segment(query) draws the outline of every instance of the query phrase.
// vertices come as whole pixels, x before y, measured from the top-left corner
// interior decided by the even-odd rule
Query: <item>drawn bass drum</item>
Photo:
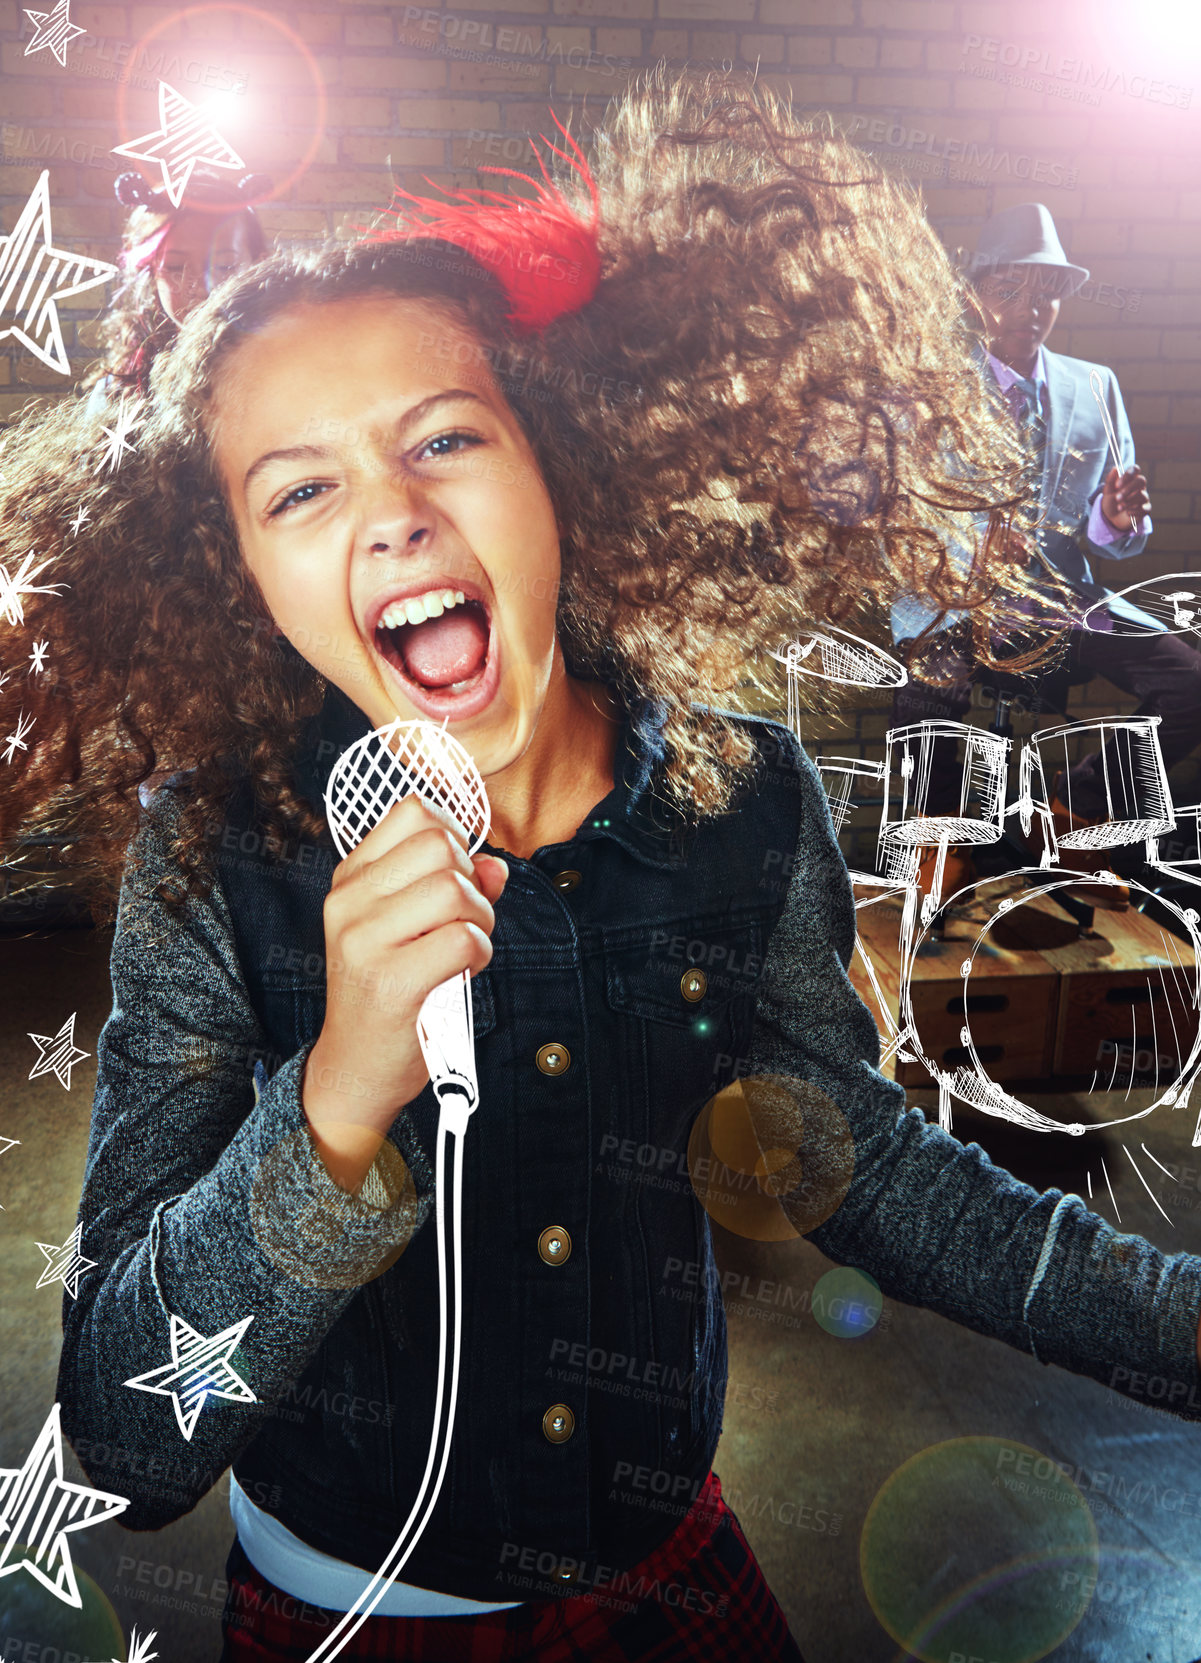
[[[1108,881],[1050,867],[1024,881],[1012,874],[981,880],[960,890],[940,913],[941,935],[932,933],[937,920],[916,929],[900,1012],[906,1050],[924,1065],[940,1092],[940,1122],[948,1127],[952,1099],[1032,1130],[1076,1133],[1147,1117],[1159,1106],[1184,1108],[1201,1067],[1201,938],[1197,912],[1155,896],[1157,906],[1174,916],[1179,934],[1136,909],[1152,892],[1132,880],[1130,911],[1095,910],[1093,930],[1082,936],[1074,919],[1054,904],[1056,893],[1069,887],[1082,901]],[[1098,1118],[1086,1122],[1045,1107],[1045,1082],[1039,1089],[1043,1110],[1022,1099],[1020,1082],[1054,1075],[1077,1079],[1077,1091],[1125,1095],[1116,1106],[1097,1101]],[[1151,1104],[1124,1112],[1132,1088],[1153,1092]]]

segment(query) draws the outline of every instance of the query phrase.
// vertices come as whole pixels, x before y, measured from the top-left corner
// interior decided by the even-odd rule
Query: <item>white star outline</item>
[[[118,467],[127,451],[134,452],[137,448],[129,437],[142,424],[142,419],[128,399],[120,407],[114,429],[102,424],[102,430],[109,438],[100,461],[111,471]]]
[[[82,1602],[66,1537],[69,1533],[109,1520],[130,1505],[126,1498],[64,1480],[60,1405],[55,1403],[21,1468],[0,1469],[0,1579],[24,1568],[64,1604],[80,1609]]]
[[[207,1398],[211,1395],[242,1403],[258,1402],[255,1395],[228,1360],[253,1320],[253,1313],[210,1339],[199,1333],[182,1318],[172,1312],[170,1316],[172,1361],[123,1383],[130,1388],[171,1397],[178,1426],[185,1439],[190,1441]]]
[[[17,1140],[5,1137],[0,1137],[0,1155],[4,1154],[12,1147],[19,1146],[21,1140]],[[0,1210],[6,1210],[1,1204]]]
[[[77,1298],[79,1278],[90,1268],[95,1268],[97,1262],[87,1260],[80,1251],[82,1226],[78,1224],[67,1242],[59,1246],[37,1242],[37,1246],[47,1259],[47,1264],[36,1285],[37,1290],[61,1280],[66,1291],[73,1299]]]
[[[76,1047],[74,1041],[74,1025],[77,1013],[72,1012],[55,1036],[42,1036],[31,1032],[27,1035],[39,1046],[40,1057],[27,1077],[31,1080],[43,1074],[53,1071],[65,1089],[70,1090],[70,1070],[74,1063],[91,1054]]]
[[[160,168],[164,186],[172,206],[179,207],[193,171],[199,163],[218,168],[243,169],[245,163],[208,120],[206,112],[193,104],[167,83],[159,80],[159,129],[115,148],[113,153],[134,160],[157,163]]]
[[[88,32],[84,28],[71,23],[69,13],[69,0],[59,0],[52,13],[46,13],[25,9],[25,15],[34,23],[35,35],[25,49],[24,57],[43,49],[49,49],[61,67],[66,67],[66,47],[75,38]]]
[[[19,215],[12,232],[0,238],[0,313],[10,314],[20,320],[0,328],[0,341],[12,334],[48,367],[66,375],[70,373],[56,301],[79,294],[117,277],[119,269],[113,264],[56,248],[52,243],[48,169],[44,169]]]
[[[157,1637],[157,1631],[152,1631],[144,1636],[139,1635],[136,1625],[130,1632],[127,1663],[151,1663],[158,1658],[159,1653],[148,1649]],[[120,1660],[112,1659],[110,1663],[120,1663]]]
[[[34,642],[30,656],[31,662],[31,669],[29,673],[42,674],[45,668],[45,656],[48,650],[48,641],[44,639]]]
[[[27,720],[24,712],[19,712],[16,729],[5,738],[5,762],[11,764],[14,758],[17,749],[28,751],[26,739],[36,721],[35,717],[30,716]]]
[[[34,554],[32,550],[25,555],[20,567],[12,578],[4,566],[0,564],[0,610],[14,627],[24,623],[22,595],[58,593],[65,585],[60,583],[44,586],[33,585],[32,579],[40,574],[51,561],[54,556],[49,556],[36,567],[31,569]]]

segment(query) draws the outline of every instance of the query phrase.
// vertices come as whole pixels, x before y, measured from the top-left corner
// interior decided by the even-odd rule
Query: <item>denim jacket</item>
[[[464,1597],[495,1601],[565,1594],[638,1562],[672,1531],[707,1474],[721,1432],[727,1336],[707,1217],[688,1180],[688,1137],[702,1104],[733,1077],[772,1072],[803,1078],[838,1105],[854,1139],[854,1172],[845,1200],[810,1237],[830,1258],[868,1270],[885,1291],[1108,1384],[1143,1372],[1181,1383],[1168,1400],[1189,1419],[1201,1414],[1196,1344],[1201,1261],[1116,1232],[1074,1196],[1034,1191],[927,1121],[879,1071],[876,1028],[845,974],[854,943],[853,899],[816,771],[785,728],[750,720],[762,767],[736,812],[686,827],[655,796],[659,730],[645,709],[626,722],[616,786],[568,842],[516,860],[497,911],[492,964],[472,982],[481,1102],[465,1137],[463,1365],[446,1483],[404,1580]],[[215,839],[219,881],[178,919],[158,900],[181,778],[151,800],[126,871],[112,957],[114,1007],[98,1043],[98,1083],[80,1217],[83,1253],[98,1264],[65,1302],[59,1389],[64,1425],[94,1482],[131,1498],[121,1523],[153,1530],[185,1513],[230,1464],[248,1495],[316,1548],[374,1571],[395,1538],[419,1487],[431,1431],[439,1338],[432,1174],[438,1110],[429,1087],[399,1114],[367,1183],[356,1197],[331,1182],[308,1136],[299,1083],[325,1008],[322,909],[336,857],[330,836],[270,859],[243,782]],[[231,1360],[256,1402],[208,1396],[190,1441],[182,1440],[168,1399],[124,1384],[170,1361],[170,1315],[209,1337],[253,1316]],[[333,689],[297,756],[298,779],[315,804],[335,758],[369,723]],[[620,1479],[640,1467],[657,1477],[638,1493]]]

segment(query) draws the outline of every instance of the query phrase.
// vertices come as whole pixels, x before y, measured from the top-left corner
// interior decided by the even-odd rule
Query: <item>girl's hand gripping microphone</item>
[[[467,838],[471,855],[477,853],[490,826],[490,809],[483,781],[470,754],[446,729],[424,721],[397,720],[356,740],[336,761],[325,790],[325,808],[338,853],[345,857],[399,799],[414,792],[429,805],[450,814]],[[479,1098],[475,1062],[472,1002],[468,974],[464,971],[431,991],[422,1005],[417,1025],[418,1039],[440,1106],[463,1118],[475,1110]]]

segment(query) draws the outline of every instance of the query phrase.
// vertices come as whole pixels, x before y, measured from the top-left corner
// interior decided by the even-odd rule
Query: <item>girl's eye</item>
[[[267,512],[267,517],[275,517],[298,505],[314,500],[317,493],[323,492],[327,487],[318,482],[307,482],[294,488],[277,501]]]
[[[455,431],[438,435],[424,444],[418,452],[419,459],[424,456],[441,457],[451,455],[483,443],[481,436],[466,432]]]

